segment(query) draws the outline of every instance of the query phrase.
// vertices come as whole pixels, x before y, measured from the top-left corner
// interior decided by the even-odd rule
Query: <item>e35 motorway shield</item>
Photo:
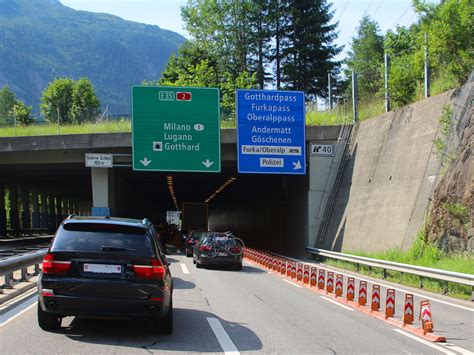
[[[306,174],[305,118],[304,93],[296,91],[244,90],[237,90],[236,100],[237,108],[237,129],[238,173],[277,174]]]
[[[143,171],[215,172],[220,172],[221,168],[220,143],[220,123],[219,90],[214,88],[167,87],[152,86],[132,86],[132,135],[133,169]]]

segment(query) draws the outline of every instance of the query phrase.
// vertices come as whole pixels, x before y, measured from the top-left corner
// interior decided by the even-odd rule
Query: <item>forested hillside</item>
[[[14,91],[17,97],[32,106],[35,113],[39,112],[39,101],[42,92],[51,81],[59,77],[70,77],[74,79],[88,76],[96,90],[102,106],[108,105],[112,114],[129,114],[130,94],[130,85],[140,83],[144,80],[160,77],[170,55],[176,51],[185,38],[178,34],[158,27],[127,21],[115,16],[74,10],[63,5],[58,0],[0,0],[0,87],[7,84]]]

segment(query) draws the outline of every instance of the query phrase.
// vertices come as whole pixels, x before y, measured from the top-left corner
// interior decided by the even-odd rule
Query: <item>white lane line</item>
[[[410,290],[397,287],[392,285],[386,284],[381,280],[377,280],[375,281],[367,279],[356,274],[348,274],[344,272],[339,269],[330,267],[325,265],[324,269],[334,271],[347,277],[353,277],[358,280],[362,280],[372,284],[376,283],[381,285],[387,288],[391,288],[397,291],[407,293],[411,293],[415,296],[425,299],[444,304],[450,306],[455,307],[472,312],[474,312],[474,307],[468,307],[445,301],[423,294],[417,293]],[[322,264],[307,263],[307,264],[318,267],[317,265],[321,265]]]
[[[221,347],[226,355],[239,355],[240,353],[236,347],[218,319],[213,317],[208,317],[207,320],[219,343]]]
[[[450,343],[444,343],[444,345],[448,347],[448,348],[460,353],[460,354],[465,355],[474,355],[474,353],[470,351],[460,347],[454,345]]]
[[[180,263],[181,268],[183,273],[186,274],[190,274],[190,273],[187,267],[184,263]]]
[[[324,300],[325,300],[341,307],[345,309],[350,311],[354,311],[354,309],[345,305],[342,304],[336,301],[326,297],[322,296],[319,297]]]
[[[300,288],[303,287],[290,281],[286,279],[282,279],[283,281],[288,283],[296,287]]]
[[[396,332],[412,339],[432,348],[433,348],[445,354],[450,355],[454,355],[456,354],[452,352],[443,347],[436,345],[435,345],[431,342],[425,340],[416,336],[399,329],[392,329]]]
[[[12,321],[28,311],[37,305],[36,301],[35,303],[34,303],[23,310],[14,316],[10,318],[4,322],[0,324],[0,328],[3,327]]]

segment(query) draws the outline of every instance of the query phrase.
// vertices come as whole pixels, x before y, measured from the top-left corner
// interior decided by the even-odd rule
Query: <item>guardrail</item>
[[[472,289],[471,298],[474,302],[474,275],[454,272],[431,268],[408,264],[404,264],[400,263],[365,257],[352,255],[336,252],[310,247],[306,247],[305,249],[308,253],[329,258],[351,262],[360,265],[379,268],[383,270],[384,278],[386,277],[386,271],[389,270],[415,275],[423,279],[423,277],[470,286]]]
[[[26,282],[27,278],[27,268],[33,265],[35,266],[35,275],[39,273],[39,265],[42,261],[47,252],[47,248],[30,253],[24,254],[6,259],[0,261],[0,277],[4,275],[5,281],[3,288],[12,288],[11,283],[12,278],[15,271],[21,270],[21,280]],[[2,288],[0,288],[0,293],[2,293]]]

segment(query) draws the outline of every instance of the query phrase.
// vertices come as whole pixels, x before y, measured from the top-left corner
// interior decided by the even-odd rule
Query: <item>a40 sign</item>
[[[318,144],[312,143],[310,147],[310,155],[323,156],[334,156],[335,146],[334,144]]]

